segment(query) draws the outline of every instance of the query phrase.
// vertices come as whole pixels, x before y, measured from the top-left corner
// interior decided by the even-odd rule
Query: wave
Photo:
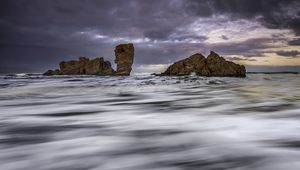
[[[163,77],[146,74],[127,77],[93,76],[44,76],[40,74],[17,74],[0,76],[0,162],[2,170],[15,169],[138,169],[207,169],[211,170],[220,169],[300,169],[299,135],[300,101],[300,79],[295,75],[291,74],[283,75],[251,74],[244,78],[227,78],[190,76],[174,77]]]

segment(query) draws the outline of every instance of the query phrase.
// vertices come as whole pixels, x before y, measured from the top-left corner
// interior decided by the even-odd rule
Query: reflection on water
[[[291,169],[300,169],[300,80],[298,75],[279,75],[249,74],[246,79],[234,78],[177,77],[158,77],[146,75],[126,77],[68,76],[44,77],[38,74],[21,74],[0,76],[0,170],[35,169],[50,170],[54,169],[73,170],[89,169],[96,170],[202,170],[216,170],[229,169],[233,170],[256,169],[266,170]]]

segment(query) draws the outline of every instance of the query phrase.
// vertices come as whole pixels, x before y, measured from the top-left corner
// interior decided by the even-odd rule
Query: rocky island
[[[115,62],[117,66],[116,72],[111,66],[111,63],[103,58],[104,57],[99,58],[91,59],[84,57],[79,57],[79,60],[63,61],[59,64],[60,69],[54,70],[49,70],[43,74],[46,75],[103,75],[101,76],[110,75],[125,76],[129,76],[132,70],[132,66],[134,58],[134,47],[132,43],[127,44],[120,44],[115,47]],[[161,76],[177,76],[190,75],[191,73],[195,73],[200,76],[205,76],[212,77],[210,76],[221,77],[246,77],[246,68],[242,65],[236,64],[230,61],[227,61],[216,53],[212,51],[206,59],[201,53],[197,53],[185,59],[176,62],[168,67],[166,71],[160,74],[154,74]]]
[[[198,53],[195,54],[185,59],[176,62],[167,68],[167,70],[159,75],[164,76],[178,76],[189,75],[193,72],[197,74],[195,75],[213,77],[211,76],[220,77],[245,77],[246,75],[246,70],[244,66],[242,65],[236,64],[230,61],[227,61],[216,53],[212,51],[211,52],[206,59],[202,54]]]
[[[117,46],[116,45],[115,52],[115,57],[116,55],[115,63],[117,64],[117,68],[116,75],[130,75],[131,69],[132,71],[132,67],[134,56],[134,48],[133,44],[121,44]]]
[[[128,44],[121,44],[115,47],[115,57],[116,55],[115,63],[117,64],[117,68],[116,72],[111,66],[111,62],[104,60],[104,58],[103,57],[90,60],[89,58],[83,57],[79,57],[79,60],[63,61],[59,64],[60,69],[54,70],[49,70],[43,74],[46,75],[116,75],[129,76],[132,69],[132,66],[134,58],[134,47],[132,43]]]

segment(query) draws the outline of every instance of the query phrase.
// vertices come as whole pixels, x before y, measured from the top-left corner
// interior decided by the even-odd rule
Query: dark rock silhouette
[[[110,75],[114,74],[114,70],[111,67],[111,65],[109,61],[105,61],[102,57],[100,58],[96,58],[92,60],[89,59],[84,57],[79,57],[79,60],[77,61],[71,60],[73,61],[63,61],[59,64],[60,66],[60,74],[65,75],[80,75],[84,74],[91,75]]]
[[[103,57],[90,60],[89,58],[83,57],[79,57],[79,60],[63,61],[59,63],[60,69],[58,70],[49,70],[43,74],[46,75],[126,75],[126,76],[130,75],[130,73],[132,69],[131,67],[133,63],[134,51],[134,49],[133,44],[121,44],[117,46],[115,52],[116,56],[116,60],[115,61],[117,65],[117,72],[112,69],[111,64],[109,61],[104,61]]]
[[[244,66],[242,65],[236,64],[230,61],[226,61],[223,57],[221,57],[216,53],[212,51],[208,57],[206,58],[201,54],[198,53],[191,56],[185,59],[176,62],[170,66],[168,67],[166,71],[160,74],[160,75],[165,76],[176,76],[189,75],[194,72],[198,75],[201,76],[206,76],[227,77],[245,77],[246,75],[246,70]]]
[[[119,75],[129,75],[132,69],[131,65],[132,67],[134,56],[134,48],[133,44],[129,43],[131,44],[121,44],[117,46],[116,45],[115,51],[115,55],[116,57],[115,62],[117,65],[117,69],[116,74]]]

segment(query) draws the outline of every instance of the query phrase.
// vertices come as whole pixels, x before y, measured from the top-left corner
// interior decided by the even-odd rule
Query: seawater
[[[274,75],[260,74],[248,74],[246,78],[211,78],[194,76],[178,77],[160,77],[148,75],[137,75],[128,77],[68,76],[59,76],[49,77],[38,74],[15,74],[0,76],[0,170],[87,170],[221,170],[225,169],[236,170],[258,169],[263,170],[281,170],[300,169],[300,80],[299,75],[289,74],[278,74]]]

